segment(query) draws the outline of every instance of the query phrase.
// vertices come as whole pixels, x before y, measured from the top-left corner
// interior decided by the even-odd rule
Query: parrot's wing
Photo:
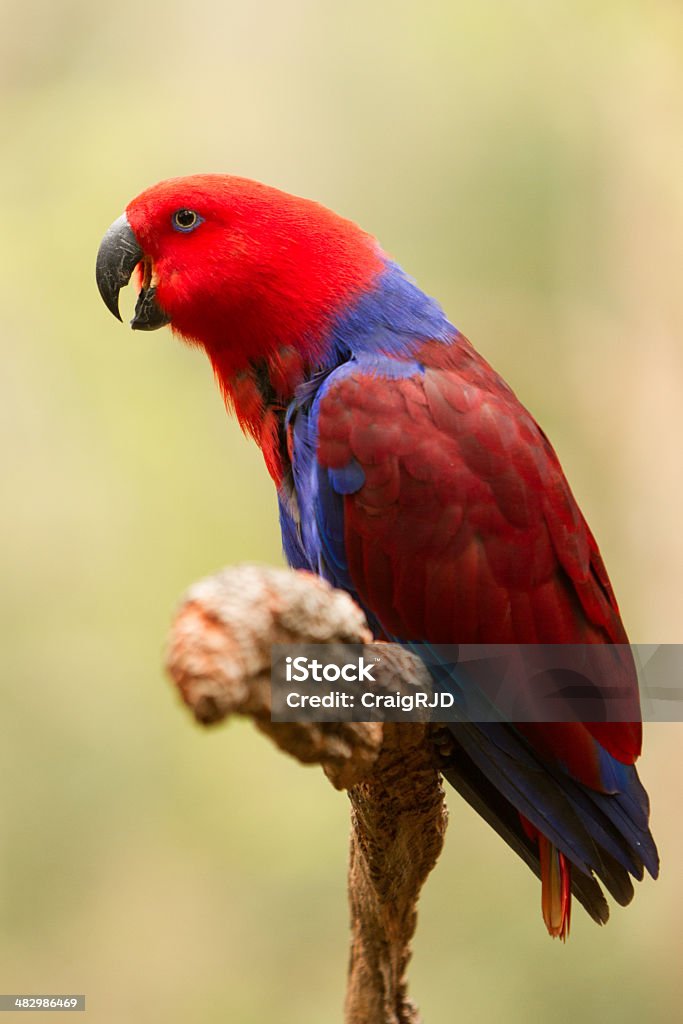
[[[302,543],[314,568],[356,596],[381,634],[406,642],[443,643],[627,643],[615,600],[594,540],[576,504],[550,444],[507,386],[465,341],[455,346],[426,344],[413,362],[379,356],[365,357],[335,370],[293,414],[288,425],[294,468],[294,491],[301,508]],[[626,872],[642,877],[643,864],[655,874],[658,857],[648,829],[648,800],[631,763],[640,751],[640,723],[561,723],[512,726],[498,723],[460,724],[453,729],[460,750],[451,772],[472,803],[492,804],[485,791],[490,786],[584,871],[595,871],[620,901],[627,901],[632,891]]]

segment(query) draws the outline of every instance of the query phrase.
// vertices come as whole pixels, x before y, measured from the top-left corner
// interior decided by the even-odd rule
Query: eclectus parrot
[[[97,256],[96,280],[106,305],[118,318],[118,294],[137,268],[139,294],[132,328],[151,331],[168,323],[181,338],[206,350],[227,405],[260,447],[277,490],[284,551],[290,566],[315,572],[354,596],[379,637],[414,644],[627,644],[617,603],[595,540],[571,492],[550,442],[514,393],[413,280],[359,227],[316,203],[240,177],[199,175],[163,181],[140,194],[106,233]],[[633,898],[631,876],[658,875],[658,855],[648,826],[649,800],[633,765],[641,750],[641,723],[468,723],[456,723],[442,773],[542,880],[542,914],[550,935],[567,938],[572,893],[597,923],[606,922],[609,911],[598,878],[622,906]]]

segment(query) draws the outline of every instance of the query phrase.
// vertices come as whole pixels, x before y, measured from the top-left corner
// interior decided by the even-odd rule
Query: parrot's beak
[[[143,283],[139,294],[131,327],[137,330],[154,330],[169,323],[169,318],[155,300],[156,288],[150,284],[150,265],[133,232],[125,213],[109,227],[103,238],[98,251],[96,263],[96,281],[103,301],[112,314],[120,320],[119,305],[119,295],[121,288],[127,285],[135,268],[141,261],[144,265]]]

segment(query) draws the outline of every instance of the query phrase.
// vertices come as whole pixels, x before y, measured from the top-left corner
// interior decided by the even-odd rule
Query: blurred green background
[[[634,641],[681,641],[683,339],[683,8],[673,0],[454,2],[165,2],[94,4],[79,0],[2,0],[0,43],[2,106],[0,321],[2,706],[0,728],[0,991],[86,992],[92,1021],[315,1024],[341,1019],[347,944],[345,890],[348,808],[319,772],[290,763],[244,722],[204,733],[182,709],[159,667],[175,601],[191,581],[230,562],[281,562],[274,497],[259,455],[228,420],[204,358],[161,333],[136,336],[112,320],[95,292],[94,257],[103,231],[136,193],[163,177],[209,170],[243,174],[318,199],[373,231],[507,378],[550,434],[603,550]],[[663,859],[662,879],[640,886],[633,906],[599,930],[578,910],[566,948],[544,934],[537,881],[454,794],[447,849],[424,893],[411,976],[412,992],[430,1024],[503,1021],[668,1022],[679,1017],[682,998],[683,827],[680,808],[681,726],[649,726],[641,772],[653,798],[653,824]]]

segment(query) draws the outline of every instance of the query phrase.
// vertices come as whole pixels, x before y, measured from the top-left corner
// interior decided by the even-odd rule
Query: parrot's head
[[[149,331],[168,324],[185,339],[206,348],[224,390],[231,392],[235,381],[256,368],[275,378],[276,390],[289,391],[319,364],[329,325],[382,270],[384,260],[375,240],[355,225],[322,206],[250,180],[224,175],[199,175],[163,181],[138,195],[105,234],[98,253],[96,274],[99,290],[109,310],[119,318],[118,295],[134,274],[139,292],[132,328]]]

